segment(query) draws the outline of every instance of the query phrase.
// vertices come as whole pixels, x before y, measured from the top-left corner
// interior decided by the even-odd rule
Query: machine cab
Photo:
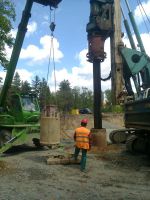
[[[38,103],[36,98],[32,96],[21,96],[21,102],[23,111],[35,112],[36,110],[38,113],[39,109]]]
[[[36,97],[32,95],[22,95],[16,94],[12,96],[11,101],[11,107],[10,111],[11,115],[15,117],[15,121],[17,122],[26,123],[34,123],[39,121],[40,111],[38,102]]]

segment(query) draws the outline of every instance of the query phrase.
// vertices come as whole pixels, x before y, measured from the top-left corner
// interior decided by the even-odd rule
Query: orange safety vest
[[[89,147],[89,137],[90,131],[86,128],[84,127],[80,127],[76,129],[75,132],[76,140],[75,138],[76,142],[76,145],[78,148],[87,149],[88,151]]]

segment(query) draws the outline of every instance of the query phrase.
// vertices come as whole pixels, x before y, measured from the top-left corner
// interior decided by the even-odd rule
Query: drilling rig
[[[90,21],[87,27],[89,45],[89,49],[88,56],[89,61],[93,63],[94,85],[94,111],[95,115],[96,127],[99,127],[99,119],[101,119],[101,113],[97,114],[98,110],[101,100],[97,95],[101,90],[99,82],[101,77],[100,72],[100,63],[104,61],[106,54],[104,51],[104,43],[106,38],[110,37],[111,49],[111,71],[113,100],[114,103],[117,103],[119,97],[122,92],[123,87],[125,86],[126,94],[126,100],[124,104],[124,115],[125,129],[117,130],[113,131],[110,135],[110,139],[115,143],[126,142],[127,149],[132,152],[137,151],[148,152],[150,148],[150,78],[150,57],[146,53],[134,16],[130,8],[129,4],[127,0],[125,2],[129,12],[129,18],[137,40],[140,50],[137,49],[132,36],[128,21],[127,21],[123,12],[121,9],[119,0],[112,1],[110,0],[90,0],[91,6]],[[121,36],[121,12],[123,17],[124,21],[125,28],[130,42],[131,48],[128,48],[123,44]]]
[[[132,37],[131,32],[126,19],[122,9],[122,14],[124,18],[124,22],[127,34],[130,42],[131,48],[127,48],[123,46],[119,46],[119,50],[121,54],[123,61],[123,75],[125,83],[126,90],[129,97],[129,101],[125,103],[125,116],[124,114],[125,120],[125,127],[130,129],[126,132],[127,136],[126,145],[128,150],[132,152],[137,151],[149,153],[150,145],[150,88],[150,57],[146,53],[139,31],[133,14],[130,8],[130,6],[127,0],[125,0],[126,5],[128,9],[129,18],[133,28],[136,39],[138,43],[139,50],[137,50],[136,46]],[[131,80],[133,80],[134,86],[131,83]],[[133,91],[133,86],[135,89]]]

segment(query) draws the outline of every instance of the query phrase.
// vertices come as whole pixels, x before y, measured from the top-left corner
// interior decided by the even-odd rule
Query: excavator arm
[[[4,152],[8,149],[17,141],[24,141],[25,139],[25,135],[30,132],[32,128],[39,128],[40,124],[39,123],[40,111],[38,103],[36,98],[32,95],[21,95],[17,94],[11,95],[11,97],[9,103],[9,107],[6,102],[8,95],[8,91],[11,85],[17,64],[21,50],[24,39],[27,29],[28,22],[31,15],[31,11],[33,3],[35,2],[41,4],[45,6],[48,6],[56,8],[57,6],[61,1],[62,0],[27,0],[26,3],[22,16],[21,21],[18,27],[18,30],[15,42],[12,53],[7,71],[6,76],[0,97],[0,153]]]
[[[27,26],[31,15],[31,11],[33,3],[35,2],[41,4],[45,6],[48,6],[56,8],[57,6],[62,0],[27,0],[26,3],[22,16],[21,21],[18,27],[18,30],[13,49],[8,67],[5,80],[4,83],[0,96],[0,106],[1,108],[5,107],[6,100],[7,94],[8,96],[8,91],[11,85],[15,71],[19,57],[23,43],[27,30]]]

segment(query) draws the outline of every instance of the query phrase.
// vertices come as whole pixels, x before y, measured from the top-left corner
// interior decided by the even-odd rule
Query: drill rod
[[[101,105],[101,81],[100,79],[101,75],[100,64],[100,60],[96,59],[93,62],[93,81],[94,97],[94,128],[97,129],[102,129],[102,122]]]

